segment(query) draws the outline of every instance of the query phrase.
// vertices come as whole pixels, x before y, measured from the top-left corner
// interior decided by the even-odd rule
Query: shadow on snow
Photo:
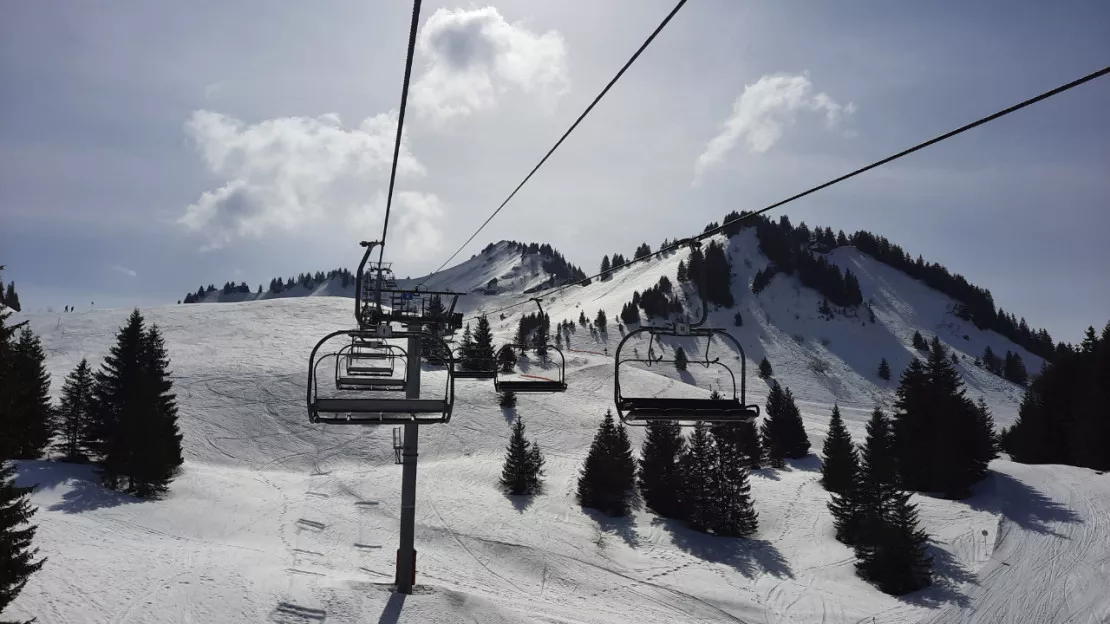
[[[707,561],[727,565],[750,579],[760,573],[767,573],[777,577],[795,578],[786,560],[774,545],[764,540],[739,538],[721,537],[700,533],[685,526],[682,522],[673,519],[655,518],[652,523],[662,525],[672,536],[673,542],[678,548],[691,555]]]

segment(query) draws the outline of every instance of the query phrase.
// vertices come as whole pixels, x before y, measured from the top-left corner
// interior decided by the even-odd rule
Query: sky
[[[126,0],[115,2],[7,3],[0,27],[0,258],[26,309],[148,306],[174,302],[203,284],[246,281],[253,289],[275,277],[358,265],[360,240],[380,239],[412,4],[397,0],[288,2],[201,0],[157,5]],[[589,272],[605,255],[696,233],[731,210],[755,209],[1110,64],[1110,5],[1099,1],[875,3],[858,0],[771,3],[734,0],[691,0],[553,157],[455,261],[501,238],[550,243]],[[815,226],[875,232],[992,290],[996,303],[1064,341],[1078,341],[1085,327],[1110,321],[1110,117],[1109,76],[768,214]],[[422,275],[440,265],[514,188],[674,5],[670,0],[456,3],[430,0],[423,5],[386,255],[401,277]]]

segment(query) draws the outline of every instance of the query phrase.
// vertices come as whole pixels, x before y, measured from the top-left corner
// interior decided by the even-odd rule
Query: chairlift
[[[341,337],[352,339],[369,339],[380,338],[382,333],[389,333],[388,326],[376,330],[342,330],[330,333],[319,341],[310,354],[306,400],[310,423],[381,425],[392,424],[428,424],[449,422],[454,402],[454,383],[451,369],[454,362],[449,362],[444,391],[442,398],[405,398],[381,394],[385,391],[409,390],[412,382],[407,375],[400,378],[387,378],[339,376],[333,392],[327,392],[319,386],[318,367],[330,357],[342,360],[341,349],[329,350],[325,345]],[[393,332],[387,337],[398,338],[416,337],[442,341],[439,337],[420,331]],[[411,354],[405,354],[406,370]]]
[[[746,404],[746,356],[738,340],[725,330],[703,327],[708,315],[708,306],[703,302],[700,320],[695,323],[678,322],[662,327],[644,326],[627,333],[618,345],[615,353],[614,388],[615,404],[620,420],[628,425],[642,426],[659,421],[669,421],[688,426],[698,422],[715,423],[751,423],[760,415],[759,406]],[[664,353],[655,354],[654,344],[661,336],[706,337],[706,350],[703,356],[687,356],[688,364],[700,364],[708,368],[716,366],[726,371],[732,387],[731,394],[718,399],[647,396],[629,396],[622,392],[620,381],[621,364],[635,362],[651,365],[675,361],[673,356],[668,358]],[[709,357],[714,337],[720,337],[722,341],[735,347],[740,365],[739,386],[733,371],[718,357]],[[622,357],[622,352],[629,340],[646,333],[651,337],[647,356]]]
[[[388,345],[382,350],[388,354],[384,365],[372,365],[359,363],[350,355],[351,345],[346,345],[340,349],[335,358],[335,384],[337,390],[360,390],[403,391],[407,386],[407,367],[402,369],[400,377],[396,376],[396,363],[398,359],[407,362],[407,353],[397,345]]]
[[[565,392],[568,386],[565,377],[565,357],[561,349],[549,344],[544,349],[555,352],[559,359],[558,374],[556,379],[552,379],[533,375],[523,375],[523,379],[518,378],[506,379],[499,368],[495,368],[494,382],[496,390],[500,392],[509,391],[516,393],[550,393]],[[506,345],[519,353],[523,353],[529,349],[533,349],[537,347],[520,344],[510,344]],[[541,318],[545,318],[540,298],[532,298],[539,308]]]

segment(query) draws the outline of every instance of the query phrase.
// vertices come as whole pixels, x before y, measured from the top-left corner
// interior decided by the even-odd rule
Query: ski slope
[[[582,510],[572,499],[577,474],[601,416],[612,404],[612,352],[620,338],[615,315],[632,294],[675,272],[680,253],[543,301],[554,322],[605,309],[611,320],[607,335],[577,326],[567,357],[568,392],[557,397],[519,395],[516,409],[501,410],[490,382],[460,382],[452,423],[421,428],[417,507],[418,591],[409,597],[390,593],[400,511],[400,467],[394,464],[389,429],[308,425],[304,402],[307,355],[319,337],[352,324],[349,298],[308,297],[234,303],[182,305],[143,310],[165,332],[180,410],[187,464],[164,501],[143,502],[100,490],[87,467],[48,462],[21,462],[19,483],[36,485],[38,545],[49,560],[4,616],[39,618],[38,622],[543,622],[547,623],[674,622],[1104,622],[1110,619],[1110,531],[1110,480],[1089,470],[1060,466],[1024,466],[999,459],[968,501],[948,501],[915,495],[924,526],[934,539],[936,585],[903,598],[887,597],[854,576],[851,550],[835,541],[816,456],[752,475],[752,491],[761,527],[753,540],[713,538],[638,509],[630,518],[610,519]],[[989,343],[996,352],[1020,349],[995,334],[976,330],[945,313],[947,298],[851,249],[840,249],[831,258],[854,268],[866,297],[875,299],[876,323],[854,318],[819,319],[815,294],[780,275],[759,297],[739,296],[745,326],[734,329],[752,364],[767,354],[778,380],[795,390],[815,452],[822,442],[832,402],[837,401],[857,441],[873,404],[890,404],[895,384],[874,376],[879,357],[886,357],[897,374],[913,354],[909,341],[915,328],[972,357]],[[83,356],[98,366],[129,310],[101,310],[79,313],[22,315],[43,338],[56,395],[64,376]],[[506,497],[495,487],[511,421],[518,414],[548,457],[545,493],[531,499]],[[692,368],[685,377],[657,368],[622,372],[622,385],[637,392],[703,396],[721,376]],[[961,363],[971,398],[983,395],[1000,426],[1016,417],[1018,387]],[[490,275],[516,271],[524,284],[533,273],[494,252],[492,261],[478,255],[454,276],[453,288],[467,293],[484,286]],[[743,233],[731,240],[738,294],[765,260]],[[497,308],[520,299],[510,292],[461,298],[466,311]],[[535,307],[523,306],[491,318],[499,343],[514,332],[517,318]],[[748,370],[749,394],[761,404],[768,386]],[[733,310],[714,312],[713,324],[730,328]],[[1031,371],[1040,367],[1037,358],[1019,350]],[[442,373],[428,370],[426,388],[442,380]]]

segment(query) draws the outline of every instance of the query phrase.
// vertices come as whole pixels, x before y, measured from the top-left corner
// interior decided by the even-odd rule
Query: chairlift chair
[[[454,375],[456,379],[479,380],[497,379],[497,364],[496,357],[490,358],[472,358],[464,361],[457,352],[454,356]]]
[[[677,322],[665,327],[644,326],[627,333],[618,345],[614,357],[614,397],[619,419],[627,425],[643,426],[656,421],[669,421],[684,425],[692,425],[698,422],[715,423],[750,423],[759,417],[760,406],[746,403],[746,356],[738,340],[725,330],[703,327],[708,315],[708,306],[703,302],[700,318],[696,323]],[[651,365],[675,360],[654,353],[654,344],[660,336],[703,337],[707,339],[706,352],[701,359],[688,357],[688,364],[700,364],[706,367],[719,366],[727,372],[732,386],[731,396],[727,395],[719,399],[646,396],[634,396],[623,393],[620,381],[621,363],[639,362]],[[740,363],[740,381],[738,386],[734,372],[718,357],[710,359],[711,342],[715,336],[735,347]],[[651,338],[648,355],[622,358],[622,351],[630,340],[646,332]],[[686,242],[692,246],[700,244],[692,239]]]
[[[450,419],[454,402],[454,384],[449,361],[443,398],[406,398],[381,394],[381,391],[408,390],[408,377],[396,379],[365,377],[355,383],[351,377],[344,377],[342,384],[338,380],[333,394],[322,391],[319,382],[318,366],[329,357],[340,359],[339,350],[329,351],[324,345],[340,337],[372,339],[379,334],[372,330],[342,330],[330,333],[319,341],[310,354],[306,398],[309,421],[313,423],[382,425],[447,423]],[[413,336],[441,340],[427,332],[405,331],[392,333],[392,338],[406,338]],[[361,391],[358,395],[351,391]]]
[[[509,391],[516,393],[548,393],[565,392],[568,386],[566,382],[565,371],[565,357],[562,350],[552,345],[546,345],[545,349],[554,352],[559,358],[558,374],[556,379],[551,379],[533,376],[523,379],[506,379],[499,368],[495,369],[494,381],[496,390],[500,392]],[[513,349],[519,354],[529,349],[533,349],[537,347],[521,344],[509,344],[508,347]],[[532,298],[539,308],[541,320],[544,316],[540,298]]]

